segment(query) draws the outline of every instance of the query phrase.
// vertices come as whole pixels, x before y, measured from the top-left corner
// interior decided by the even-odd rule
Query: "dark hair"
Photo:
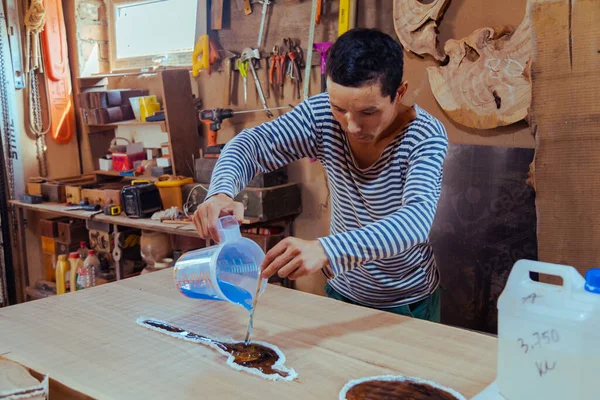
[[[334,83],[348,87],[361,87],[365,85],[376,83],[380,84],[381,92],[384,97],[389,96],[394,100],[398,88],[402,82],[403,72],[403,47],[390,36],[376,29],[355,28],[341,35],[329,50],[327,58],[327,65],[326,69],[327,75]]]

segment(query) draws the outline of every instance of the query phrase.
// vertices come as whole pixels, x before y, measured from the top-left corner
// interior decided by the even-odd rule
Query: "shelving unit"
[[[32,204],[24,203],[16,200],[12,200],[8,203],[15,206],[17,211],[17,219],[18,223],[20,264],[21,270],[19,273],[22,284],[23,292],[21,296],[26,297],[25,289],[30,285],[29,273],[29,269],[27,257],[27,246],[25,234],[26,228],[23,223],[26,219],[24,214],[27,210],[39,213],[48,213],[57,216],[65,216],[85,220],[92,220],[100,222],[108,223],[113,225],[113,235],[119,235],[119,227],[127,227],[190,237],[199,237],[197,232],[193,223],[173,221],[163,222],[147,218],[130,218],[123,214],[115,216],[111,216],[95,212],[76,210],[68,210],[64,204],[46,202],[39,204]],[[118,261],[115,261],[116,278],[119,280],[123,278],[124,274],[121,266]],[[248,226],[261,222],[258,218],[245,218],[242,224]],[[115,239],[115,247],[119,241]],[[207,241],[207,245],[210,245],[210,241]]]
[[[98,169],[97,159],[105,154],[118,127],[138,127],[143,130],[145,126],[160,126],[161,131],[167,133],[170,157],[172,158],[173,174],[188,176],[193,176],[193,166],[189,167],[192,155],[198,156],[201,148],[201,140],[199,136],[199,123],[194,103],[189,70],[185,69],[166,69],[162,71],[100,75],[91,77],[77,78],[77,88],[79,93],[120,88],[147,89],[151,95],[155,95],[165,111],[165,121],[144,122],[132,120],[100,125],[88,125],[84,123],[81,113],[78,108],[78,117],[83,134],[89,142],[89,150],[95,165],[95,169]]]

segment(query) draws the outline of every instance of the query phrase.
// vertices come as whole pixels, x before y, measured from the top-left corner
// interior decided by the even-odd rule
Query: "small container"
[[[172,180],[165,180],[161,181],[159,177],[159,181],[155,182],[156,187],[158,187],[163,207],[166,210],[174,206],[176,206],[179,210],[183,210],[182,186],[193,182],[193,178],[189,178]]]
[[[264,292],[268,281],[260,277],[260,267],[265,255],[261,248],[252,240],[242,237],[236,219],[231,216],[226,216],[219,219],[219,231],[220,241],[218,245],[191,251],[181,256],[176,263],[173,273],[175,284],[182,294],[195,299],[226,301],[242,306],[248,310],[252,309],[259,278],[262,282],[258,297]]]
[[[71,265],[67,259],[67,256],[63,254],[58,256],[58,260],[56,266],[56,285],[57,295],[65,294],[66,292],[67,283],[70,279],[69,272],[71,268]]]
[[[589,270],[585,280],[574,267],[526,260],[520,260],[514,266],[498,302],[498,363],[497,382],[500,393],[504,398],[512,400],[531,399],[557,400],[562,399],[598,399],[598,391],[593,383],[597,377],[596,365],[600,357],[600,269]],[[530,279],[530,272],[562,277],[562,285],[538,282]]]
[[[83,261],[80,257],[79,252],[73,252],[69,254],[69,261],[71,266],[70,271],[70,292],[75,292],[77,289],[76,285],[77,277],[77,271],[79,267],[83,266]]]

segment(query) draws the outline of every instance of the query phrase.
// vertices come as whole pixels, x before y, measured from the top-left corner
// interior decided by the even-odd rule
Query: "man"
[[[240,133],[227,144],[215,168],[207,198],[193,216],[200,237],[218,239],[216,227],[219,216],[233,213],[240,222],[243,218],[243,205],[232,200],[256,174],[274,170],[296,160],[307,157],[318,159],[327,172],[331,196],[331,212],[330,235],[316,240],[286,238],[268,252],[261,267],[264,279],[276,274],[293,279],[321,271],[329,278],[325,289],[329,297],[356,304],[439,322],[440,311],[439,290],[439,274],[428,238],[441,190],[442,168],[447,150],[447,135],[441,123],[417,105],[411,107],[401,104],[407,90],[407,82],[403,80],[403,48],[389,36],[376,30],[354,29],[342,35],[330,49],[327,62],[328,92],[311,97],[281,117]]]

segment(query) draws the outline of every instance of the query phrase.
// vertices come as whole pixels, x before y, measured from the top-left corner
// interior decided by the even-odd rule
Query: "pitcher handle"
[[[563,293],[567,295],[576,287],[583,287],[585,280],[574,267],[570,266],[527,260],[518,260],[513,267],[508,279],[507,285],[518,285],[519,282],[530,281],[530,272],[533,272],[562,277],[563,281],[562,286],[558,286]],[[546,283],[540,282],[533,282],[542,285],[547,285]]]
[[[218,226],[219,233],[220,243],[236,240],[242,237],[239,225],[236,218],[233,216],[230,215],[219,218],[219,228]]]

